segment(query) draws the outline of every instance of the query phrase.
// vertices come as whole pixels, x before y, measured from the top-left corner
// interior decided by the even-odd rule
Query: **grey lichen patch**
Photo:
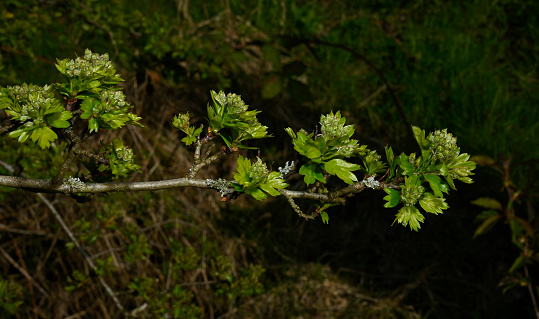
[[[231,188],[231,184],[229,181],[219,178],[218,180],[208,179],[205,180],[207,186],[217,190],[219,191],[222,197],[224,197],[228,195],[233,193],[234,190]]]

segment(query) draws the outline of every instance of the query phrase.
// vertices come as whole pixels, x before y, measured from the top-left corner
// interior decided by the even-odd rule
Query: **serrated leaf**
[[[81,110],[83,110],[83,112],[80,116],[81,119],[86,119],[90,118],[93,114],[93,110],[96,102],[94,100],[90,99],[85,99],[81,104]]]
[[[448,175],[443,177],[446,179],[447,183],[452,189],[456,190],[456,188],[454,184],[453,178]]]
[[[99,128],[99,126],[98,122],[96,118],[91,118],[88,123],[88,127],[91,133],[92,132],[97,132]]]
[[[424,217],[415,206],[403,206],[399,211],[393,223],[397,222],[402,225],[405,226],[409,225],[410,229],[413,230],[418,231],[421,227],[420,223],[424,221]]]
[[[46,120],[49,125],[53,127],[60,128],[66,128],[70,126],[70,124],[67,120],[71,118],[72,118],[72,116],[71,112],[67,111],[61,111],[63,112],[54,113],[48,116],[47,116]]]
[[[319,213],[321,214],[320,215],[322,220],[324,224],[328,224],[329,222],[329,214],[328,216],[327,212],[323,211]]]
[[[386,195],[383,199],[387,201],[384,205],[385,208],[390,208],[394,207],[399,204],[400,200],[400,192],[396,190],[388,188],[384,188],[384,191],[389,195]]]
[[[50,142],[51,142],[57,139],[57,134],[48,127],[38,127],[32,131],[31,138],[35,143],[37,141],[38,145],[43,149],[50,147]]]
[[[187,136],[183,138],[182,137],[181,142],[182,142],[186,145],[188,146],[195,142],[196,142],[196,137],[191,136]]]
[[[435,196],[438,197],[443,197],[442,191],[443,192],[444,191],[441,178],[439,176],[432,174],[427,174],[423,176],[426,178],[424,179],[428,181],[430,186],[433,191]]]
[[[359,165],[347,162],[341,159],[333,159],[326,163],[324,167],[327,172],[332,175],[336,175],[347,184],[351,184],[358,181],[356,176],[350,171],[361,169]]]
[[[425,160],[430,154],[429,148],[430,144],[430,143],[425,137],[425,131],[420,129],[419,127],[413,126],[412,125],[412,130],[415,138],[422,151],[422,156]]]
[[[449,208],[449,205],[446,203],[444,198],[439,198],[429,192],[425,192],[419,202],[420,204],[423,209],[427,212],[435,214],[443,214],[443,210]]]
[[[485,208],[490,209],[492,209],[500,211],[503,209],[501,203],[495,199],[487,197],[481,197],[471,201],[471,204]]]
[[[491,229],[502,216],[503,215],[496,215],[488,218],[483,221],[483,222],[476,230],[473,237],[474,239],[478,236],[485,233]]]
[[[299,173],[304,176],[304,180],[307,185],[313,184],[318,180],[323,183],[327,183],[320,168],[319,164],[308,162],[310,163],[306,163],[300,168]]]
[[[403,153],[400,156],[400,161],[399,165],[400,167],[403,171],[402,175],[411,175],[413,172],[413,167],[412,162],[411,164],[407,155]]]
[[[250,188],[245,190],[245,194],[246,193],[252,196],[257,200],[264,200],[268,197],[267,196],[260,188],[256,187],[254,188]]]
[[[270,172],[266,179],[266,182],[262,183],[259,184],[259,187],[266,192],[273,196],[278,196],[281,194],[276,190],[278,189],[282,189],[288,186],[288,185],[284,180],[280,178],[280,174],[277,172]]]

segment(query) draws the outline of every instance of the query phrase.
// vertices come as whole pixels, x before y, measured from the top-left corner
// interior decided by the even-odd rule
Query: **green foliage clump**
[[[417,157],[415,153],[408,155],[403,153],[398,157],[394,158],[392,148],[386,148],[386,153],[389,163],[389,179],[399,176],[404,176],[404,184],[400,184],[401,191],[385,187],[384,191],[388,194],[384,199],[388,202],[383,206],[389,208],[397,206],[401,201],[404,205],[397,214],[395,221],[405,226],[409,225],[411,229],[418,231],[420,224],[425,218],[415,206],[418,202],[427,213],[440,214],[449,207],[445,200],[444,195],[449,193],[450,188],[455,189],[454,179],[467,183],[474,183],[470,176],[477,165],[474,161],[469,161],[470,155],[464,153],[460,155],[460,150],[456,145],[456,138],[445,130],[430,133],[425,139],[425,132],[417,127],[413,127],[414,136],[421,149],[421,156]],[[445,180],[444,182],[440,177],[441,175]]]
[[[280,176],[279,172],[269,172],[265,164],[259,157],[253,165],[249,159],[239,156],[237,160],[237,171],[234,175],[235,182],[233,185],[236,191],[243,192],[252,196],[258,200],[263,200],[267,198],[266,193],[272,196],[279,196],[280,194],[278,190],[287,187],[288,185]]]
[[[211,91],[211,96],[213,101],[213,105],[208,105],[207,110],[209,125],[209,132],[222,138],[229,148],[235,147],[242,148],[249,148],[240,143],[250,139],[257,139],[271,136],[267,134],[267,127],[262,125],[258,120],[256,116],[261,111],[253,110],[248,111],[248,105],[246,105],[240,96],[232,93],[226,94],[222,91],[219,92]]]

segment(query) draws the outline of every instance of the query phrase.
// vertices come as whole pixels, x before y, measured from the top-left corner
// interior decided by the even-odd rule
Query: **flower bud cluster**
[[[323,137],[327,140],[344,137],[349,137],[353,134],[354,130],[353,125],[344,125],[345,119],[341,118],[340,112],[333,114],[332,112],[327,115],[322,115],[320,119],[321,129],[321,133]]]
[[[427,139],[430,143],[430,150],[434,155],[434,159],[437,160],[446,161],[459,155],[461,149],[456,145],[457,139],[452,134],[447,132],[447,128],[442,130],[438,130],[428,135]]]
[[[402,186],[402,190],[401,199],[405,206],[412,206],[417,203],[417,202],[421,197],[425,191],[425,188],[422,186]]]
[[[374,150],[368,152],[363,161],[366,163],[376,163],[381,161],[381,155],[380,155]]]
[[[100,97],[101,105],[103,105],[105,111],[110,111],[116,108],[124,108],[126,107],[131,108],[128,102],[125,101],[126,97],[122,91],[114,90],[104,90],[100,92]]]
[[[30,85],[24,84],[20,86],[7,87],[7,93],[11,100],[16,100],[19,106],[8,111],[13,118],[23,122],[33,119],[33,122],[27,122],[26,125],[32,126],[44,122],[44,116],[49,113],[49,110],[61,108],[60,102],[54,98],[54,94],[50,90],[50,86],[46,85],[43,87],[31,84]]]
[[[258,157],[257,162],[253,163],[253,164],[249,173],[249,178],[250,178],[255,181],[258,181],[268,174],[268,170],[265,163],[259,158]]]
[[[129,163],[133,162],[134,156],[133,150],[126,147],[125,148],[117,149],[115,151],[118,158],[124,161]]]
[[[209,187],[216,189],[220,192],[221,196],[224,197],[232,193],[233,193],[233,189],[231,189],[231,185],[229,181],[219,178],[218,180],[206,179],[206,185]]]
[[[108,55],[108,54],[100,55],[96,53],[92,53],[88,48],[83,57],[78,57],[74,60],[69,60],[65,61],[65,74],[69,77],[80,77],[78,76],[90,77],[96,74],[107,70],[113,67]]]
[[[247,111],[248,107],[241,98],[241,96],[236,94],[230,93],[226,94],[222,91],[215,95],[215,101],[221,105],[227,108],[229,113],[234,114],[238,114]]]
[[[51,97],[51,91],[50,93],[51,86],[47,85],[43,86],[43,87],[31,84],[29,85],[25,83],[23,85],[11,86],[7,86],[7,91],[10,98],[17,100],[20,104],[24,104],[28,102],[30,94],[33,93],[37,94],[38,96],[47,97]]]
[[[190,117],[188,112],[182,114],[181,113],[174,117],[173,120],[173,124],[176,128],[180,129],[187,130],[189,126]]]

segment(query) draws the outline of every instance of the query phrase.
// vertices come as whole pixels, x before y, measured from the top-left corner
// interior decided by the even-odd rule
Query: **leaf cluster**
[[[189,113],[187,112],[183,114],[179,114],[172,119],[173,126],[179,129],[184,132],[187,136],[180,140],[187,145],[190,145],[195,142],[198,136],[202,133],[203,127],[202,125],[197,128],[189,125]]]
[[[388,181],[394,180],[398,177],[404,177],[404,183],[399,184],[400,190],[385,188],[384,190],[388,195],[383,198],[388,202],[383,206],[388,208],[397,206],[401,201],[404,205],[396,216],[395,221],[405,226],[409,225],[411,229],[416,230],[420,229],[420,223],[424,221],[424,217],[415,205],[418,203],[425,212],[436,214],[440,214],[450,206],[445,202],[444,193],[448,194],[450,189],[455,189],[454,180],[456,179],[466,183],[470,183],[474,181],[468,176],[473,175],[472,171],[476,166],[475,162],[469,161],[470,155],[465,153],[461,154],[456,144],[456,138],[445,130],[439,130],[431,133],[425,138],[425,131],[413,126],[414,136],[421,150],[421,156],[416,157],[415,152],[408,155],[402,153],[399,157],[394,157],[391,147],[386,147],[386,155],[389,164]]]
[[[0,109],[5,109],[6,113],[14,120],[21,124],[18,128],[9,134],[10,137],[17,138],[19,142],[23,143],[29,138],[38,144],[42,149],[50,147],[51,143],[59,137],[51,128],[66,128],[71,125],[67,120],[72,118],[72,113],[66,110],[55,97],[51,86],[47,86],[42,87],[32,84],[28,85],[26,83],[20,86],[14,86],[0,89]]]
[[[236,182],[232,184],[236,191],[243,192],[252,196],[258,200],[263,200],[267,198],[267,194],[274,196],[280,196],[278,189],[283,189],[288,186],[284,180],[280,177],[280,173],[276,172],[270,172],[259,157],[253,165],[249,159],[244,158],[240,155],[237,160],[237,172],[234,173],[234,178]]]
[[[267,133],[267,127],[262,125],[258,120],[256,116],[261,111],[255,110],[248,110],[248,107],[241,98],[241,96],[231,93],[226,94],[222,91],[219,92],[211,91],[213,106],[208,103],[207,111],[210,133],[216,135],[220,136],[229,148],[252,148],[242,144],[243,141],[270,137]]]
[[[130,176],[134,172],[140,172],[140,165],[134,163],[135,156],[134,158],[133,150],[126,147],[120,139],[114,139],[110,145],[101,142],[101,148],[99,157],[97,158],[92,157],[89,161],[83,162],[86,168],[90,171],[91,175],[88,179],[98,182],[107,182],[116,179]]]
[[[351,172],[362,169],[368,174],[373,174],[382,170],[384,166],[375,155],[375,153],[368,150],[366,145],[359,145],[357,140],[351,139],[355,130],[353,125],[345,125],[346,118],[341,116],[340,112],[332,113],[321,116],[320,120],[321,128],[321,134],[308,133],[302,129],[296,133],[290,128],[285,129],[292,139],[295,150],[304,157],[305,163],[299,168],[299,173],[304,176],[304,182],[308,185],[313,184],[317,181],[322,183],[326,183],[325,173],[336,176],[346,183],[351,184],[358,181],[356,175]],[[364,167],[345,160],[352,157],[357,157],[364,160]]]

